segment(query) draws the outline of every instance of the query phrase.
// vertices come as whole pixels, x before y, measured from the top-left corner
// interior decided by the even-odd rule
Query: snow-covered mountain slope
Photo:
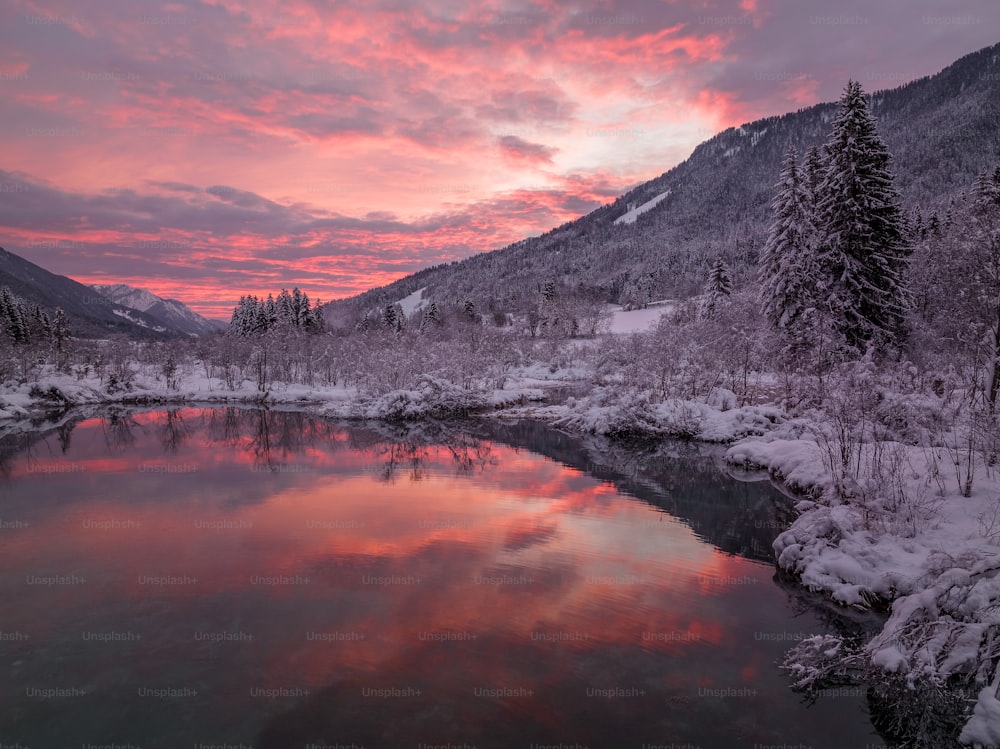
[[[112,308],[112,313],[118,316],[129,320],[142,327],[150,328],[159,332],[167,332],[167,327],[160,325],[150,325],[145,321],[135,315],[134,312],[139,310]]]
[[[192,335],[203,335],[218,330],[218,325],[200,316],[180,301],[162,298],[145,289],[133,287],[125,284],[104,285],[96,284],[91,287],[102,296],[122,306],[143,312],[161,322],[165,329],[172,329]]]
[[[423,293],[425,288],[421,288],[398,301],[405,315],[409,317],[418,309],[424,306]]]
[[[638,206],[630,208],[625,214],[614,220],[613,224],[633,224],[637,220],[638,216],[652,209],[670,194],[670,189],[648,201]]]

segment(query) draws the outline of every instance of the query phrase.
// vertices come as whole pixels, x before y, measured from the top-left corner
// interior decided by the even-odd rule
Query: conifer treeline
[[[286,289],[282,289],[276,300],[270,293],[264,301],[253,295],[242,295],[233,312],[228,333],[240,337],[248,337],[261,335],[275,329],[313,333],[321,332],[325,327],[321,303],[317,302],[314,307],[306,294],[296,287],[291,293]]]
[[[60,350],[69,336],[69,332],[65,314],[61,308],[57,308],[52,317],[36,303],[30,303],[12,292],[6,285],[0,288],[0,331],[13,345],[24,345],[50,342]]]
[[[905,338],[904,319],[911,302],[906,277],[910,248],[905,238],[906,223],[899,207],[899,199],[889,167],[890,153],[878,134],[861,84],[850,80],[844,92],[830,138],[822,149],[810,149],[802,166],[793,147],[786,154],[773,203],[774,216],[761,257],[759,272],[764,309],[768,318],[793,347],[813,346],[832,335],[839,337],[837,348],[862,354],[870,347],[881,350],[900,345]]]

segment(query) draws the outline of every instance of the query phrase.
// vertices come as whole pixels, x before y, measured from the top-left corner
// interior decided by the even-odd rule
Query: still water
[[[678,443],[649,448],[573,438],[535,424],[393,427],[336,424],[295,412],[232,408],[101,411],[0,445],[0,746],[49,747],[461,748],[792,747],[879,747],[861,689],[832,690],[810,704],[791,691],[777,664],[795,639],[848,626],[776,579],[769,546],[789,504],[767,482],[738,481],[726,474],[717,449]]]

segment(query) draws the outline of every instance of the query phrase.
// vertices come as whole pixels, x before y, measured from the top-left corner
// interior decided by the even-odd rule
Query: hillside
[[[514,311],[534,301],[542,284],[551,279],[562,287],[612,302],[637,294],[649,298],[684,298],[700,288],[709,262],[720,254],[728,260],[738,278],[754,268],[769,220],[769,206],[781,159],[790,144],[802,151],[825,141],[836,103],[823,103],[792,113],[770,117],[729,129],[698,145],[687,160],[587,215],[544,234],[458,262],[429,268],[393,283],[328,305],[328,315],[333,324],[344,324],[369,310],[393,303],[424,287],[424,299],[455,306],[470,298],[480,310]],[[875,92],[871,98],[880,133],[890,149],[904,208],[922,211],[945,210],[950,199],[971,184],[978,172],[1000,158],[1000,43],[964,57],[940,72],[895,89]]]

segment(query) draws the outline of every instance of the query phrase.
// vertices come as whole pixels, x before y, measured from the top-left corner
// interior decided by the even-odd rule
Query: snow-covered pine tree
[[[291,322],[296,327],[300,327],[304,320],[303,308],[304,304],[303,295],[301,291],[298,287],[294,287],[291,296]]]
[[[10,309],[10,294],[7,287],[0,287],[0,332],[13,340],[13,336],[10,331],[11,310]]]
[[[246,319],[247,323],[246,328],[246,336],[253,336],[263,335],[268,330],[268,322],[266,318],[265,309],[259,298],[255,296],[248,296],[247,313]]]
[[[267,299],[262,302],[266,324],[268,330],[276,325],[278,317],[276,303],[274,299],[273,294],[269,293]]]
[[[321,301],[317,298],[316,302],[309,311],[307,317],[305,325],[305,330],[311,333],[321,333],[325,331],[326,327],[326,322]]]
[[[803,173],[798,164],[796,150],[793,146],[788,149],[782,166],[772,207],[774,216],[761,255],[758,273],[764,314],[774,327],[785,332],[794,343],[806,343],[800,339],[808,333],[805,318],[817,305],[818,265],[815,252],[815,232],[811,207],[812,199]]]
[[[727,301],[731,294],[733,285],[729,268],[722,258],[718,257],[709,271],[708,279],[704,291],[702,313],[705,318],[709,319],[713,317],[720,306]]]
[[[904,315],[910,303],[905,277],[908,253],[903,237],[903,222],[892,174],[889,169],[890,153],[877,133],[875,121],[860,83],[850,80],[845,89],[830,138],[824,149],[824,177],[818,188],[817,218],[821,300],[850,349],[862,353],[870,343],[881,349],[900,342],[904,334]]]
[[[3,314],[6,331],[12,342],[16,344],[27,343],[29,339],[29,332],[27,318],[27,313],[23,300],[12,293],[9,288],[5,286],[0,291],[0,310]]]
[[[478,321],[478,316],[475,304],[471,299],[465,299],[463,306],[463,313],[468,320],[474,322]]]
[[[808,208],[811,214],[815,215],[817,211],[817,203],[820,196],[820,186],[824,177],[825,165],[823,151],[817,146],[811,146],[806,152],[804,162],[800,170],[802,180]]]
[[[390,330],[395,330],[397,327],[397,317],[395,305],[390,304],[385,307],[382,316],[384,326]]]
[[[442,321],[440,312],[436,302],[432,301],[424,311],[420,323],[420,329],[422,332],[429,329],[435,329],[441,326]]]
[[[300,292],[300,301],[297,313],[297,326],[300,330],[304,330],[308,327],[311,311],[311,302],[308,296],[305,292]],[[297,288],[295,291],[298,292]]]
[[[287,289],[282,289],[276,301],[276,319],[275,324],[279,327],[287,329],[295,326],[296,317],[295,304],[292,296]]]
[[[242,317],[244,312],[246,299],[245,295],[241,295],[239,300],[232,313],[227,333],[232,336],[242,335],[243,327],[243,321]]]
[[[1000,166],[992,172],[985,170],[978,177],[973,187],[968,218],[961,232],[960,246],[965,245],[962,255],[970,261],[963,270],[971,282],[972,293],[963,295],[967,300],[963,310],[969,328],[973,327],[977,317],[985,321],[986,348],[989,352],[987,399],[989,414],[995,414],[1000,388],[1000,219]]]
[[[981,170],[972,188],[972,193],[974,204],[977,210],[989,209],[1000,204],[1000,166],[991,173],[988,169]]]
[[[58,352],[62,352],[66,341],[69,337],[69,331],[65,311],[58,306],[55,310],[52,326],[52,339]]]

